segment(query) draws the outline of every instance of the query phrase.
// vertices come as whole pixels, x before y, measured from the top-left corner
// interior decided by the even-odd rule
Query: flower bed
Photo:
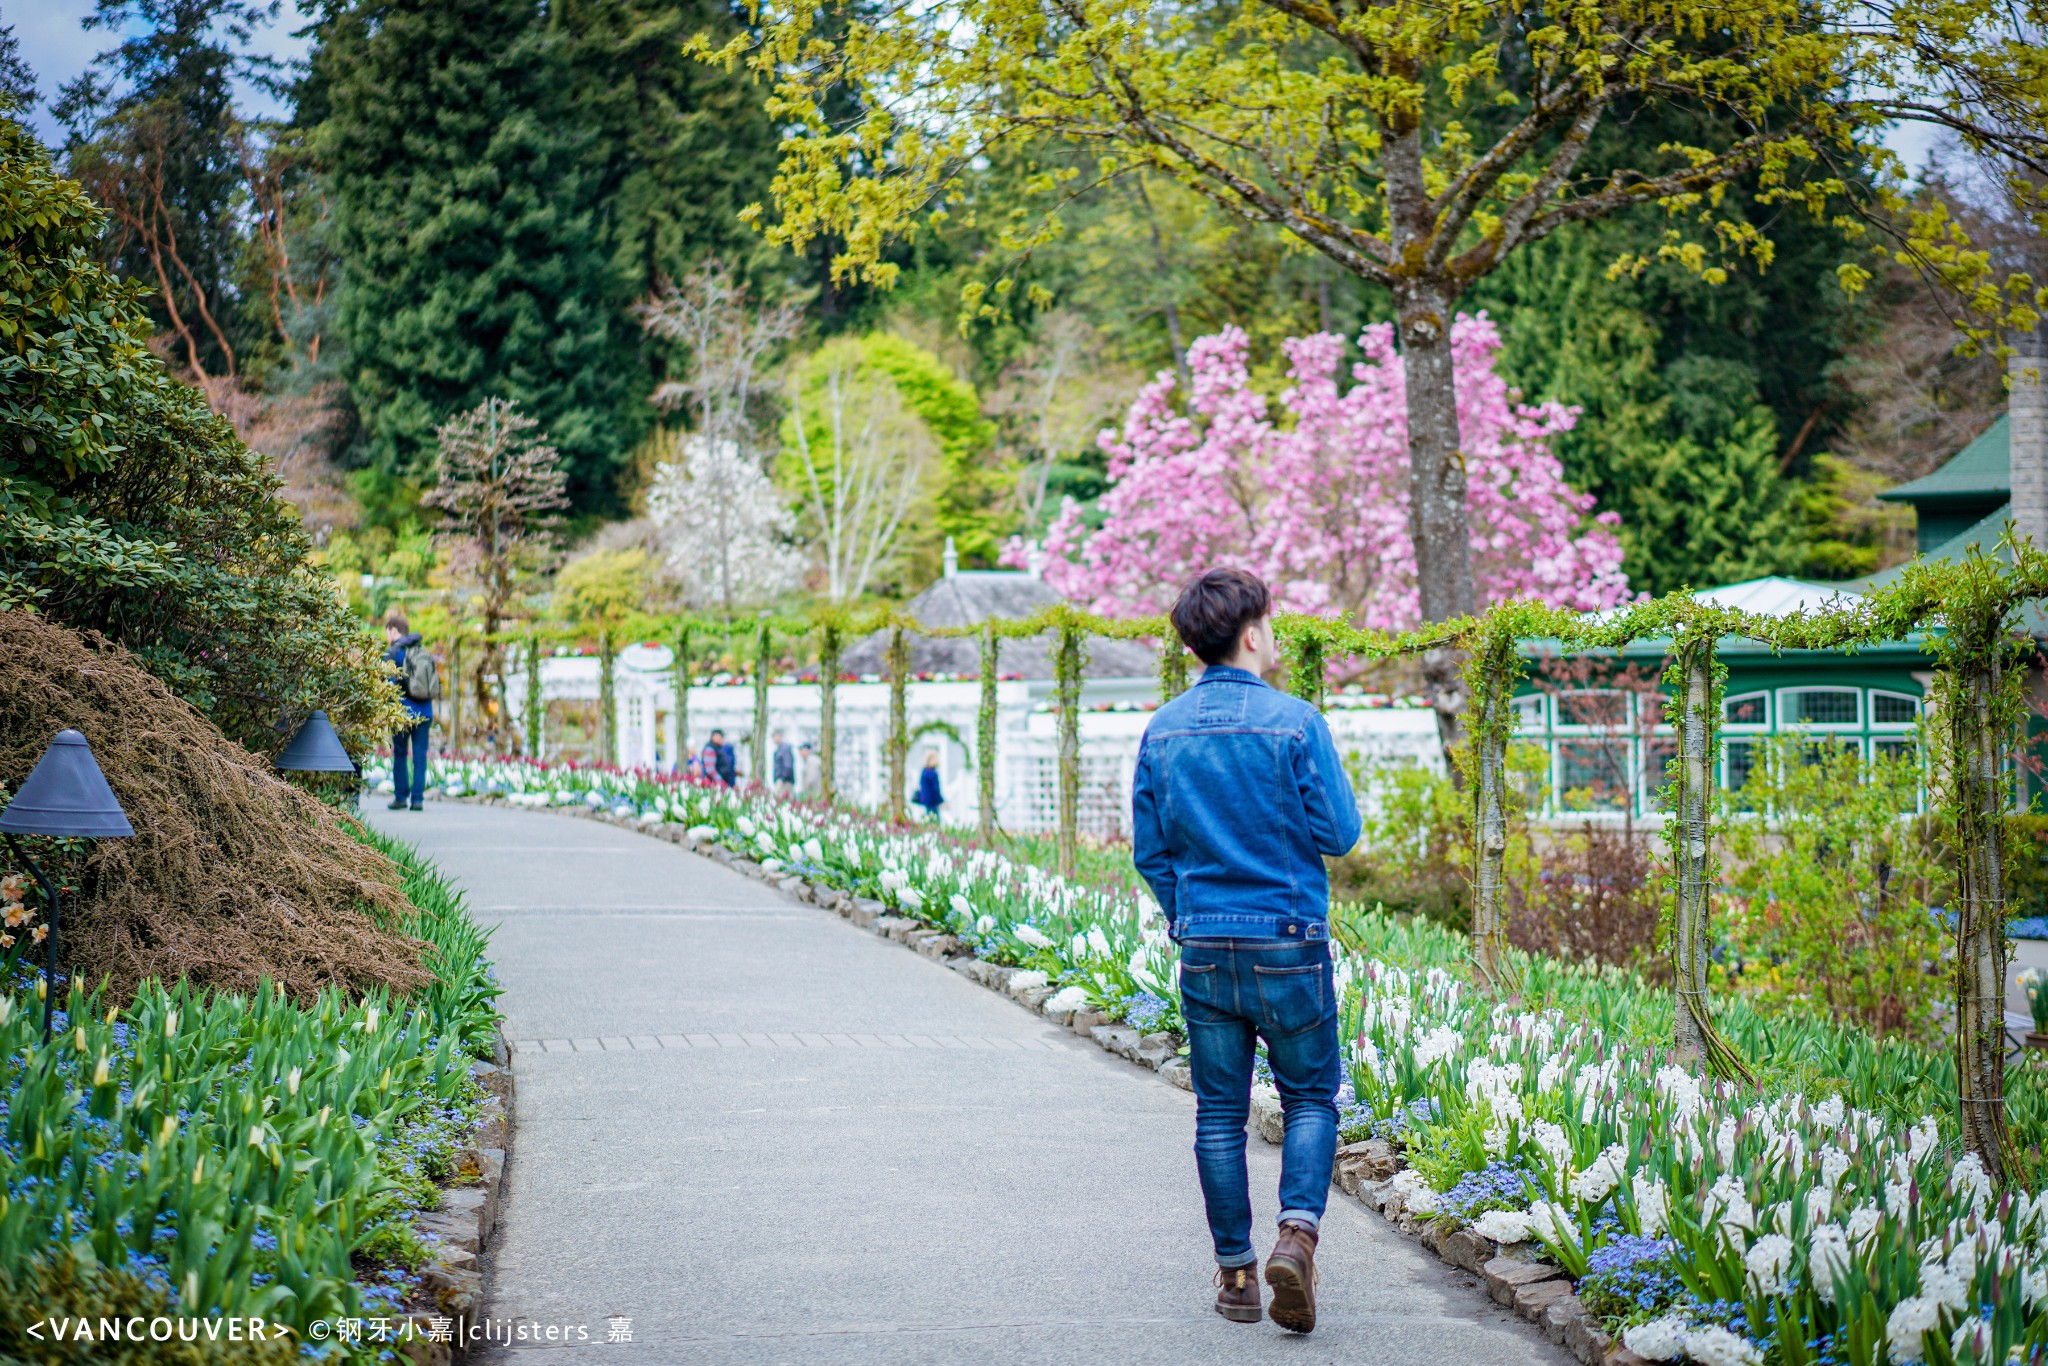
[[[1349,911],[1340,916],[1336,966],[1356,1104],[1345,1113],[1345,1138],[1388,1140],[1406,1162],[1385,1193],[1406,1215],[1501,1244],[1522,1244],[1563,1267],[1587,1305],[1641,1357],[1714,1363],[1999,1363],[2048,1355],[2048,1195],[1993,1191],[1976,1159],[1953,1147],[1953,1068],[1941,1055],[1810,1018],[1764,1015],[1736,1000],[1722,1004],[1717,1023],[1761,1074],[1753,1090],[1703,1079],[1663,1060],[1671,1023],[1668,996],[1631,975],[1517,956],[1525,991],[1514,1005],[1477,997],[1463,977],[1464,940],[1429,923]],[[872,820],[643,775],[479,761],[445,766],[437,775],[449,792],[495,792],[518,804],[599,806],[648,824],[681,823],[694,835],[815,883],[847,889],[946,930],[983,957],[1030,968],[1109,1014],[1174,1028],[1176,954],[1148,902],[1125,886],[1075,887],[1011,857],[923,831],[892,831]],[[2008,1118],[2022,1145],[2039,1149],[2048,1129],[2041,1076],[2028,1067],[2013,1075]]]
[[[20,1334],[43,1314],[258,1316],[302,1330],[315,1319],[395,1317],[416,1286],[413,1272],[427,1257],[408,1220],[449,1178],[482,1092],[470,1074],[472,1058],[490,1054],[498,1020],[484,941],[455,892],[404,846],[372,839],[401,864],[415,912],[401,928],[427,942],[435,984],[408,1002],[379,992],[355,1001],[332,989],[304,1007],[269,989],[245,996],[146,982],[124,1007],[73,988],[52,1046],[42,1045],[40,999],[31,991],[0,997],[0,1280],[12,1291],[0,1316],[0,1346],[34,1349]],[[233,1351],[261,1357],[265,1349],[244,1343]]]

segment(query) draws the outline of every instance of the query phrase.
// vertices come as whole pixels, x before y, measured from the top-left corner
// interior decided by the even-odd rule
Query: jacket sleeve
[[[1337,858],[1349,853],[1361,835],[1361,823],[1354,793],[1326,722],[1321,713],[1311,712],[1297,742],[1295,768],[1312,840],[1319,853]]]
[[[1135,768],[1132,798],[1133,826],[1133,864],[1149,886],[1171,925],[1175,917],[1177,881],[1159,812],[1151,752],[1142,738]]]

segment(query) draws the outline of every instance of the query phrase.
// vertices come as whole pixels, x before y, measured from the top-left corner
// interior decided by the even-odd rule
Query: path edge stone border
[[[515,1128],[515,1086],[511,1048],[500,1024],[492,1039],[493,1058],[472,1062],[471,1074],[485,1091],[475,1123],[457,1154],[455,1170],[441,1188],[437,1207],[414,1213],[412,1227],[433,1254],[420,1272],[419,1294],[407,1303],[403,1316],[410,1323],[398,1350],[402,1359],[416,1366],[452,1366],[467,1359],[471,1348],[471,1327],[480,1320],[484,1306],[507,1169]],[[436,1340],[434,1321],[446,1321],[449,1340]]]
[[[1447,1220],[1421,1218],[1405,1210],[1392,1178],[1406,1163],[1390,1143],[1375,1139],[1339,1147],[1331,1177],[1334,1190],[1379,1215],[1442,1262],[1477,1276],[1494,1301],[1518,1314],[1586,1366],[1652,1366],[1599,1328],[1557,1265],[1540,1261],[1530,1244],[1499,1245]],[[852,923],[946,965],[961,975],[1188,1092],[1193,1089],[1188,1067],[1171,1034],[1141,1034],[1092,1010],[1046,1012],[1044,1005],[1056,992],[1049,985],[1010,990],[1008,979],[1020,970],[976,959],[956,937],[912,919],[890,915],[884,903],[811,884],[791,874],[775,872],[716,843],[695,841],[678,823],[645,824],[602,808],[565,805],[532,809],[590,819],[676,845],[775,888],[795,900],[835,912]],[[1277,1096],[1255,1087],[1249,1128],[1271,1145],[1282,1141],[1283,1119]],[[489,797],[466,796],[442,799],[480,805],[498,804]]]

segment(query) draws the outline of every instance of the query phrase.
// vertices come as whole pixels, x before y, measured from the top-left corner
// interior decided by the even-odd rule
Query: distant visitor
[[[441,694],[436,661],[404,616],[393,612],[383,623],[388,647],[384,657],[391,664],[403,706],[412,719],[412,724],[392,736],[394,796],[389,809],[422,811],[434,700]]]

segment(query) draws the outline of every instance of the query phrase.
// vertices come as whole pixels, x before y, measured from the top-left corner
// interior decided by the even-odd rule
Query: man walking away
[[[434,699],[440,694],[436,663],[404,616],[393,612],[384,623],[388,648],[384,657],[393,667],[402,701],[414,724],[393,734],[394,799],[389,805],[390,810],[422,810]]]
[[[1134,863],[1157,897],[1181,950],[1180,985],[1197,1106],[1195,1155],[1217,1262],[1217,1312],[1234,1321],[1257,1322],[1261,1312],[1244,1146],[1256,1041],[1262,1038],[1284,1112],[1279,1228],[1265,1271],[1274,1323],[1305,1334],[1315,1325],[1315,1253],[1336,1145],[1336,1093],[1340,1074],[1337,1009],[1328,944],[1328,880],[1321,856],[1347,854],[1361,833],[1355,800],[1326,724],[1313,706],[1267,687],[1260,676],[1278,664],[1267,586],[1245,570],[1211,569],[1185,585],[1170,616],[1180,638],[1208,666],[1196,685],[1155,712],[1142,740],[1134,779]]]
[[[791,797],[795,789],[797,776],[797,763],[795,750],[788,742],[783,732],[777,731],[772,734],[772,773],[775,796],[786,800]]]

